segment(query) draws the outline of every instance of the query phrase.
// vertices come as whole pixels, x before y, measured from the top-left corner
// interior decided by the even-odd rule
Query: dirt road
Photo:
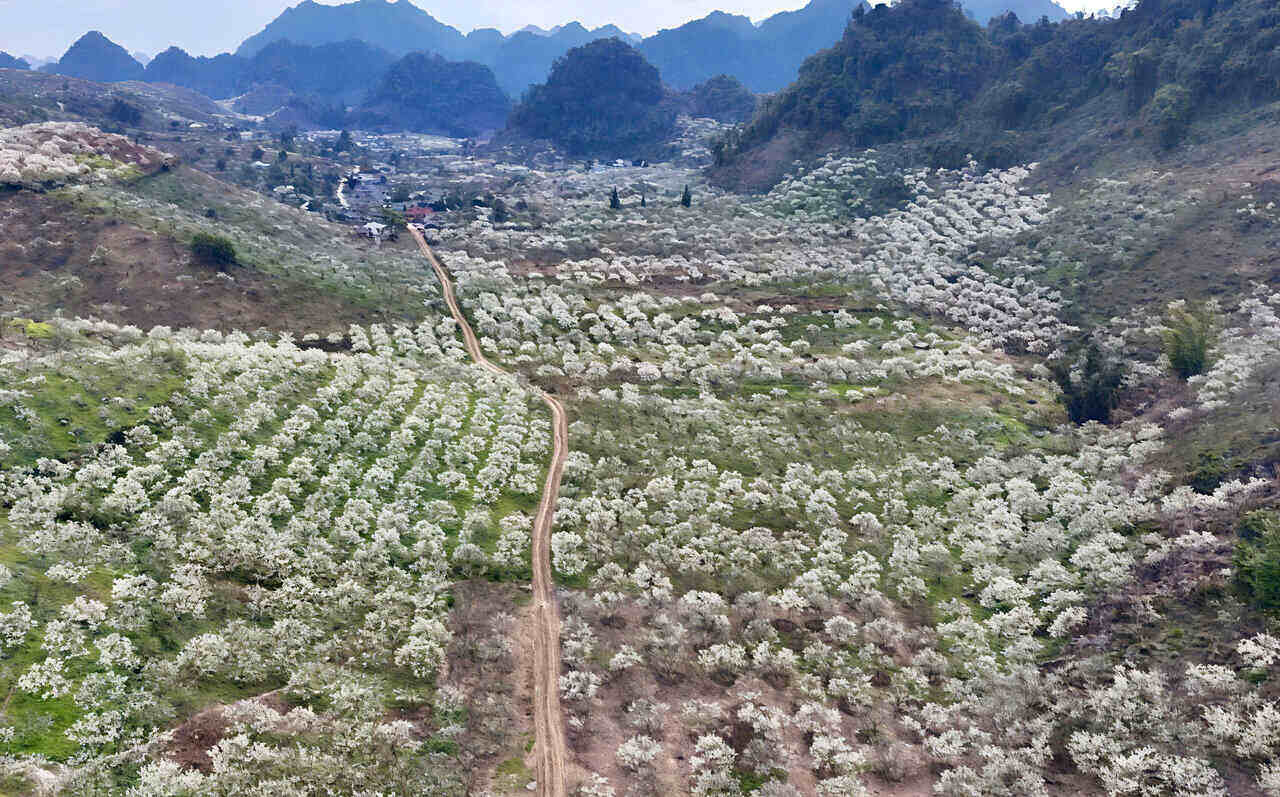
[[[553,451],[551,464],[533,526],[531,547],[535,630],[534,699],[538,794],[542,797],[565,797],[568,756],[565,735],[565,725],[558,689],[560,666],[560,622],[550,564],[550,539],[557,499],[568,449],[567,419],[562,404],[547,393],[540,393],[553,414]],[[466,348],[477,365],[499,374],[507,373],[484,357],[476,336],[461,311],[450,278],[418,230],[409,227],[411,233],[438,276],[449,311],[461,328]]]

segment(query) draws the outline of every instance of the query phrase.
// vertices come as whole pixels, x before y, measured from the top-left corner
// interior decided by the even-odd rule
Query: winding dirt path
[[[565,723],[558,690],[560,666],[560,621],[550,563],[550,539],[557,499],[568,449],[567,418],[562,404],[546,392],[539,393],[553,414],[553,455],[533,526],[531,547],[535,632],[534,693],[536,770],[538,793],[541,797],[566,797],[566,773],[568,757],[565,735]],[[507,374],[504,370],[487,360],[472,329],[460,309],[451,280],[419,231],[411,226],[410,232],[437,275],[442,287],[446,304],[462,331],[466,348],[476,364],[496,374]]]

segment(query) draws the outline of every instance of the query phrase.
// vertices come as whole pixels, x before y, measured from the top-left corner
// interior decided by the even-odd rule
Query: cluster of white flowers
[[[636,292],[623,295],[616,302],[602,301],[560,286],[544,286],[534,292],[479,290],[472,291],[475,322],[486,349],[501,355],[512,366],[537,368],[537,374],[582,384],[623,381],[643,384],[661,381],[699,386],[805,382],[830,384],[832,392],[852,401],[876,394],[882,383],[934,379],[957,382],[983,382],[1018,395],[1026,389],[1010,362],[1000,362],[983,340],[948,332],[945,336],[921,323],[879,315],[856,317],[844,310],[803,312],[792,306],[732,307],[715,294],[682,298]],[[461,283],[469,289],[515,281],[501,271],[467,272]]]
[[[655,743],[665,757],[695,747],[681,773],[694,794],[735,794],[737,772],[809,771],[794,782],[802,793],[859,794],[863,770],[900,774],[933,764],[940,794],[1042,794],[1053,756],[1070,752],[1081,770],[1115,793],[1215,793],[1222,778],[1209,762],[1250,748],[1263,765],[1275,755],[1265,731],[1252,731],[1271,711],[1251,697],[1222,726],[1222,743],[1210,750],[1099,721],[1064,748],[1050,739],[1108,711],[1103,694],[1141,681],[1049,672],[1040,663],[1055,650],[1088,646],[1103,621],[1096,607],[1133,586],[1136,574],[1221,556],[1226,542],[1204,531],[1206,518],[1229,518],[1268,487],[1263,481],[1227,484],[1210,496],[1176,488],[1151,464],[1164,432],[1152,424],[1057,429],[1044,360],[1072,330],[1061,321],[1062,299],[1036,279],[1092,261],[1105,240],[1093,232],[1062,250],[1063,213],[1133,227],[1120,249],[1140,250],[1186,202],[1162,175],[1149,176],[1165,193],[1136,208],[1130,183],[1100,182],[1064,212],[1022,188],[1035,166],[980,173],[974,168],[902,174],[910,197],[901,208],[860,219],[881,165],[870,154],[826,159],[756,199],[722,195],[664,165],[554,176],[531,170],[519,190],[540,213],[534,225],[475,224],[445,231],[447,258],[486,350],[503,363],[574,397],[578,411],[552,545],[553,565],[562,576],[591,581],[587,618],[566,625],[564,694],[572,732],[591,737],[599,703],[686,679],[734,692],[686,712],[690,735],[677,743],[627,719],[614,760],[611,788],[648,772]],[[1261,293],[1242,307],[1239,326],[1253,337],[1203,381],[1253,378],[1273,354],[1274,299]],[[611,184],[629,201],[649,178],[659,199],[692,184],[695,207],[604,208]],[[1134,318],[1112,329],[1116,349],[1151,344],[1156,320]],[[1202,713],[1210,701],[1175,706],[1159,721],[1172,728]],[[1185,690],[1197,677],[1189,670],[1164,690]],[[1260,641],[1241,654],[1262,660],[1271,649]],[[804,711],[780,718],[772,712],[802,700]],[[946,417],[928,415],[940,390]],[[873,748],[853,741],[864,733],[883,741]],[[905,422],[921,415],[937,420],[922,428]]]
[[[1280,364],[1280,292],[1272,292],[1264,286],[1257,286],[1252,295],[1241,303],[1231,326],[1223,331],[1209,370],[1188,380],[1197,392],[1197,398],[1202,409],[1211,410],[1226,406],[1231,397],[1249,385],[1257,374],[1273,372]]]
[[[92,334],[76,355],[125,372],[156,366],[154,357],[181,364],[182,387],[146,413],[146,421],[72,464],[44,460],[35,471],[14,470],[0,477],[0,500],[21,552],[51,563],[48,574],[68,582],[75,595],[53,620],[36,622],[28,606],[19,602],[0,615],[0,639],[8,649],[28,645],[36,660],[19,678],[19,689],[46,698],[74,695],[79,717],[65,732],[88,753],[141,739],[157,693],[210,681],[226,681],[245,688],[299,677],[310,666],[339,669],[337,682],[375,681],[391,670],[429,681],[441,665],[450,635],[442,616],[450,570],[528,571],[528,518],[508,507],[533,504],[548,453],[550,426],[534,397],[514,381],[467,365],[452,320],[410,326],[350,328],[351,354],[298,347],[287,335],[273,342],[211,331],[140,330],[90,321],[61,322],[67,335]],[[182,628],[172,657],[149,655],[144,662],[126,635],[146,634],[158,627]],[[57,374],[63,358],[57,354],[25,360],[21,372]],[[106,578],[108,598],[89,585]],[[503,549],[501,530],[520,539]]]
[[[1021,187],[1033,166],[978,174],[969,170],[910,175],[910,183],[919,193],[903,209],[838,223],[811,213],[781,219],[776,210],[778,201],[789,206],[788,192],[812,189],[810,182],[837,181],[875,167],[871,160],[832,160],[781,188],[783,194],[756,200],[716,193],[698,184],[707,197],[688,210],[659,206],[611,215],[599,200],[575,198],[580,194],[546,178],[521,186],[553,221],[532,227],[493,227],[482,222],[445,230],[442,235],[460,254],[450,257],[451,268],[474,275],[474,290],[495,290],[505,269],[501,260],[518,251],[524,258],[555,264],[555,279],[589,285],[618,282],[629,286],[674,280],[696,286],[730,282],[753,286],[800,281],[837,281],[846,294],[884,301],[941,318],[1013,350],[1048,352],[1068,329],[1059,319],[1060,297],[1022,275],[1002,276],[970,258],[972,248],[1016,239],[1048,219],[1047,196],[1026,194]],[[670,167],[635,168],[635,180],[673,194],[682,183],[698,182],[690,173],[672,175]]]
[[[135,145],[122,136],[105,133],[83,124],[62,122],[33,124],[14,128],[0,129],[0,185],[22,186],[36,189],[69,183],[118,179],[160,165],[166,156],[155,150]]]
[[[813,168],[799,170],[785,177],[769,191],[764,204],[774,213],[785,216],[796,216],[801,219],[831,221],[846,219],[858,214],[866,215],[869,193],[874,180],[897,174],[890,169],[882,173],[874,150],[869,150],[857,156],[848,159],[829,154]],[[925,170],[911,173],[902,178],[902,186],[917,197],[930,191],[927,180],[929,173]]]

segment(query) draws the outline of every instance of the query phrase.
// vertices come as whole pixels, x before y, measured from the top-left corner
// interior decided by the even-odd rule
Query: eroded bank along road
[[[541,397],[553,414],[553,450],[551,462],[533,526],[531,546],[535,633],[534,696],[536,769],[538,792],[542,797],[566,797],[567,750],[564,719],[558,689],[560,666],[560,620],[550,565],[550,539],[557,499],[568,449],[567,419],[562,403],[540,390]],[[419,231],[411,226],[410,231],[439,279],[448,309],[461,329],[467,350],[476,364],[498,375],[507,372],[487,360],[472,329],[460,310],[451,279]]]

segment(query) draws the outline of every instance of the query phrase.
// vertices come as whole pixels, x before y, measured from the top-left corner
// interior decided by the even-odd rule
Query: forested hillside
[[[1177,145],[1195,120],[1231,108],[1245,108],[1280,97],[1280,61],[1276,48],[1280,24],[1274,4],[1261,0],[1230,0],[1208,4],[1191,0],[1144,0],[1117,19],[1076,19],[1057,24],[1020,25],[1014,17],[1001,17],[984,30],[945,0],[905,0],[901,4],[856,12],[839,44],[806,60],[797,82],[767,105],[751,124],[724,140],[719,152],[725,180],[776,179],[777,174],[748,176],[739,167],[754,154],[773,149],[775,161],[790,162],[784,152],[805,152],[819,143],[824,147],[864,147],[906,142],[924,162],[956,165],[971,153],[986,163],[1006,165],[1035,158],[1050,139],[1102,109],[1116,111],[1127,135],[1143,137],[1158,149]]]
[[[438,56],[413,52],[390,67],[378,82],[366,101],[351,119],[355,127],[393,131],[444,132],[452,136],[467,137],[502,128],[505,123],[511,103],[495,81],[493,73],[483,65],[473,62],[450,62]]]
[[[737,123],[749,120],[757,107],[757,98],[737,79],[731,76],[722,74],[699,84],[682,95],[682,110],[694,117],[705,117],[731,123]]]
[[[556,62],[546,83],[531,88],[513,111],[509,123],[510,130],[529,138],[550,140],[572,155],[611,158],[636,158],[648,156],[658,150],[674,128],[675,108],[664,103],[665,91],[658,71],[635,49],[616,39],[606,39],[575,49]]]

